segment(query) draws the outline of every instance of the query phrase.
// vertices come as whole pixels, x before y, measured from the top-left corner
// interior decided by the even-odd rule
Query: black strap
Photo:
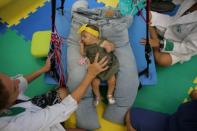
[[[15,104],[17,104],[30,101],[31,100],[25,100],[17,99],[15,102]]]
[[[139,76],[144,75],[146,75],[146,77],[149,77],[149,65],[151,62],[150,55],[151,51],[151,47],[149,41],[149,18],[150,4],[150,0],[147,0],[146,13],[146,21],[147,19],[146,26],[146,37],[145,52],[145,57],[147,65],[147,66],[144,70],[139,73]]]
[[[61,0],[61,6],[56,9],[59,10],[60,9],[62,13],[63,16],[64,14],[64,6],[65,0]]]
[[[51,3],[52,1],[51,5],[52,13],[52,32],[54,32],[55,28],[55,22],[56,8],[56,0],[52,0]]]
[[[140,81],[138,88],[138,90],[142,89],[142,85]]]

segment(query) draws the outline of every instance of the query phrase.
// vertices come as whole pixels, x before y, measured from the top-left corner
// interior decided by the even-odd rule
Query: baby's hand
[[[102,47],[106,50],[106,52],[110,53],[111,52],[114,50],[114,45],[111,43],[106,41],[105,40],[101,46]]]
[[[80,46],[84,46],[84,44],[82,40],[79,41]]]

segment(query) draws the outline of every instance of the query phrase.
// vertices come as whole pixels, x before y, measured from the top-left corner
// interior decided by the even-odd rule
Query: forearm
[[[158,48],[153,48],[153,51],[155,60],[157,63],[158,64],[162,66],[165,66],[166,67],[171,65],[172,63],[172,59],[169,53],[160,52],[160,49]]]
[[[82,45],[80,45],[80,53],[83,57],[84,53],[84,46]]]
[[[44,68],[40,68],[40,69],[36,71],[29,75],[24,76],[25,78],[28,82],[29,83],[38,77],[42,74],[46,72]]]
[[[65,98],[61,103],[50,106],[49,106],[46,108],[38,110],[33,112],[27,113],[23,115],[16,117],[16,120],[11,121],[11,122],[4,128],[8,130],[21,131],[25,129],[28,129],[28,131],[34,131],[50,129],[48,128],[52,125],[58,124],[68,119],[73,112],[77,109],[77,104],[75,100],[70,96],[69,96]],[[23,126],[19,126],[22,122],[23,124]]]
[[[83,57],[84,55],[84,49],[80,48],[80,53]]]
[[[75,89],[71,94],[72,97],[79,103],[79,102],[81,98],[82,97],[83,97],[88,87],[94,78],[94,76],[87,74],[86,74],[85,78],[83,80],[79,85],[79,86],[75,88]]]

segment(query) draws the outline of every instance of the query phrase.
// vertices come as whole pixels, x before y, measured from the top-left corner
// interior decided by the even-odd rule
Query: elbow
[[[172,65],[172,58],[170,54],[169,53],[165,53],[157,51],[155,51],[154,54],[155,60],[157,64],[161,66],[168,67]]]
[[[168,67],[172,65],[172,62],[168,60],[160,59],[155,61],[157,62],[157,64],[164,67]]]

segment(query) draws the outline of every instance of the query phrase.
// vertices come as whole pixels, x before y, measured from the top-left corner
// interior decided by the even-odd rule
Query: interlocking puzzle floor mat
[[[16,73],[26,74],[30,73],[38,69],[44,64],[45,60],[43,59],[37,59],[33,57],[30,53],[31,41],[32,34],[36,31],[41,30],[50,29],[50,18],[46,18],[48,14],[44,16],[44,12],[51,12],[49,3],[45,3],[45,6],[40,8],[35,12],[30,14],[29,17],[20,21],[20,24],[14,26],[13,25],[11,29],[7,29],[5,23],[0,23],[0,71],[8,74],[11,76],[18,74]],[[161,67],[157,67],[158,83],[154,86],[145,86],[148,87],[157,87],[155,88],[142,88],[138,93],[134,106],[153,110],[166,113],[170,113],[174,112],[179,104],[188,96],[187,92],[190,87],[194,87],[193,79],[197,77],[197,72],[196,68],[197,62],[197,55],[191,59],[192,60],[183,64],[178,64],[171,67],[165,68]],[[43,76],[33,82],[30,86],[26,93],[28,96],[32,96],[36,95],[41,94],[55,87],[53,87],[45,84],[43,80]],[[75,0],[67,0],[68,4],[65,4],[66,11],[71,9],[71,5]],[[45,24],[39,24],[45,21],[42,19],[37,19],[42,17],[47,20]],[[92,5],[93,8],[97,3],[94,1]],[[35,22],[35,25],[31,24]],[[99,5],[102,6],[102,4]]]
[[[52,29],[51,28],[51,6],[50,2],[46,2],[44,6],[38,9],[37,10],[36,12],[31,14],[28,18],[24,19],[23,18],[20,22],[20,24],[12,26],[11,29],[13,30],[17,30],[17,33],[20,35],[24,36],[25,40],[31,41],[33,33],[37,31],[48,30]]]
[[[157,87],[155,88],[142,88],[138,93],[134,106],[140,107],[166,113],[171,113],[175,111],[179,104],[183,102],[184,98],[188,97],[188,91],[190,87],[194,87],[195,85],[193,82],[194,80],[197,76],[197,67],[196,69],[197,61],[197,56],[195,56],[188,62],[183,63],[185,64],[177,64],[171,67],[163,68],[165,67],[157,67],[158,83],[157,85],[150,87]]]
[[[44,65],[45,60],[37,59],[34,58],[30,53],[30,46],[31,46],[30,42],[26,42],[22,37],[18,36],[16,32],[11,30],[7,30],[5,33],[0,35],[0,72],[2,72],[6,73],[11,76],[18,74],[18,73],[23,74],[29,74],[37,69],[38,69],[43,65]],[[35,95],[41,94],[52,88],[44,83],[43,79],[43,75],[42,77],[40,77],[31,84],[26,93],[26,95],[31,96],[31,97]]]
[[[39,7],[43,6],[46,1],[47,0],[27,0],[29,1],[25,0],[13,0],[7,3],[3,2],[5,3],[1,4],[2,5],[0,9],[0,17],[2,20],[0,21],[7,23],[9,28],[10,26],[19,24],[21,19],[24,19],[28,17],[30,13],[32,13],[36,11],[38,7]]]
[[[134,106],[145,108],[166,113],[170,113],[174,112],[179,104],[183,102],[184,98],[188,96],[187,92],[190,87],[195,86],[193,82],[194,78],[196,78],[197,74],[196,68],[197,62],[197,55],[191,59],[192,60],[183,64],[178,64],[171,67],[166,68],[160,67],[157,68],[158,80],[158,84],[154,86],[149,86],[157,88],[142,88],[138,93]],[[14,75],[18,73],[25,74],[31,73],[33,71],[39,68],[44,64],[44,60],[36,59],[30,54],[30,43],[25,41],[22,37],[18,36],[16,32],[10,30],[6,30],[6,33],[0,35],[0,72],[8,73],[10,76]],[[28,96],[32,96],[43,93],[52,88],[43,82],[43,77],[41,77],[34,81],[30,86],[26,93]]]
[[[105,4],[105,6],[117,7],[119,0],[97,0],[97,2],[101,2]]]
[[[4,24],[0,22],[0,34],[5,32],[6,30],[6,24]]]

